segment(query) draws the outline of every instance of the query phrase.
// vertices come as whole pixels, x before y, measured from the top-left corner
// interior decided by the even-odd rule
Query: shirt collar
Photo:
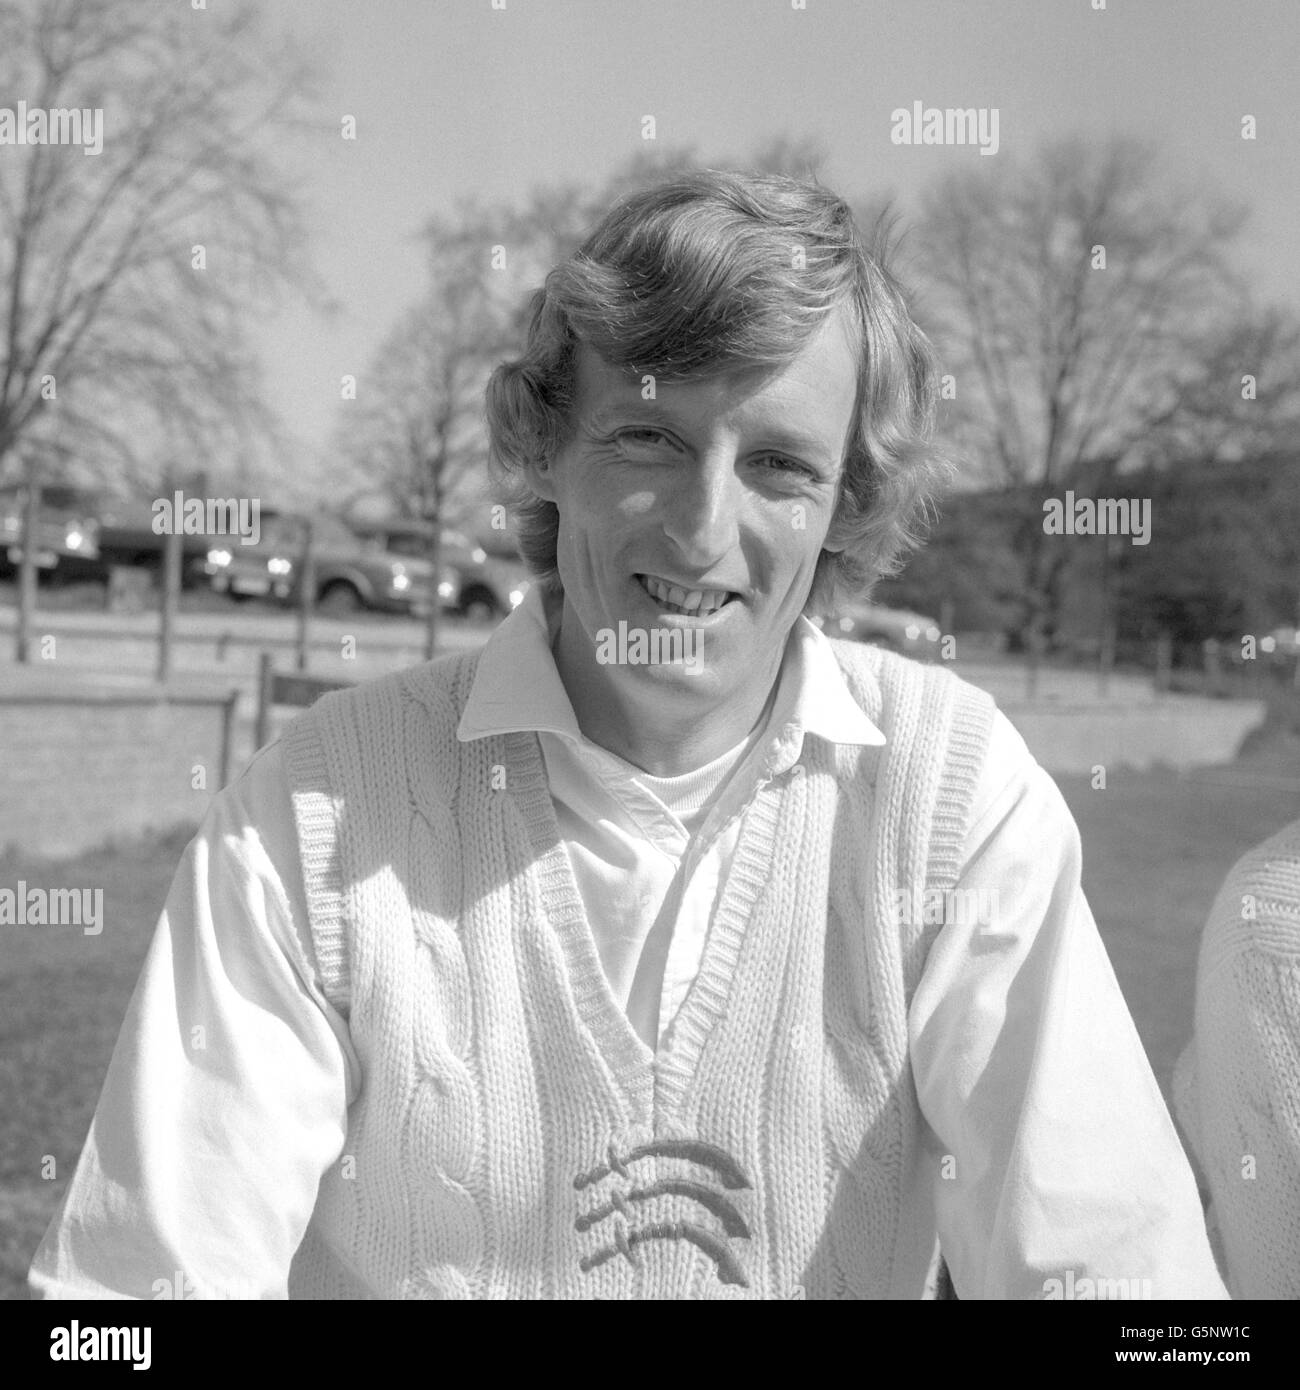
[[[559,620],[559,597],[548,602],[542,584],[533,583],[519,606],[496,627],[481,652],[473,684],[457,730],[460,742],[510,732],[550,732],[582,744],[585,740],[554,661],[552,644]],[[791,631],[772,723],[774,731],[781,729],[800,735],[810,733],[834,743],[867,746],[883,745],[886,738],[851,695],[828,638],[802,614]]]

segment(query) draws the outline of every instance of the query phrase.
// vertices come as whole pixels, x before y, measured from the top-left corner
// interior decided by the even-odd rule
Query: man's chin
[[[623,618],[597,630],[593,640],[594,659],[597,666],[667,690],[686,687],[699,692],[715,687],[721,671],[722,648],[708,625],[676,619],[676,615],[664,614],[660,621],[644,624]]]

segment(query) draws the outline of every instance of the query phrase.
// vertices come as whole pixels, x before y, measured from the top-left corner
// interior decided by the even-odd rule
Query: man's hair
[[[680,381],[778,369],[789,363],[835,310],[847,305],[857,329],[858,394],[830,538],[847,543],[842,553],[822,552],[807,608],[827,612],[840,599],[865,596],[879,576],[895,572],[920,539],[920,527],[950,466],[931,442],[937,396],[937,370],[930,342],[910,318],[902,290],[886,267],[888,231],[878,223],[875,245],[868,247],[846,202],[819,185],[778,176],[706,171],[678,176],[619,200],[574,255],[554,268],[532,299],[524,354],[497,367],[487,386],[486,411],[494,476],[513,513],[521,555],[537,578],[555,585],[559,510],[527,487],[524,464],[553,459],[569,432],[579,342],[628,374]]]

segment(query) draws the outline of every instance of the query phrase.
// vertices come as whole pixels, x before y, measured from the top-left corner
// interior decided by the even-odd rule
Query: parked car
[[[107,578],[109,569],[121,567],[146,569],[156,574],[161,572],[168,536],[154,529],[153,498],[142,495],[131,497],[101,496],[99,516],[100,577]],[[204,557],[213,544],[237,544],[237,538],[215,537],[198,532],[181,531],[179,537],[182,558],[181,571],[182,588],[201,586],[204,581]]]
[[[384,534],[361,535],[341,521],[328,517],[314,518],[312,544],[316,603],[321,612],[341,617],[364,609],[420,616],[427,614],[435,596],[444,608],[455,609],[459,599],[459,583],[453,567],[445,565],[435,587],[432,565],[420,555],[391,550]],[[237,597],[265,596],[287,603],[297,598],[307,521],[303,516],[263,509],[260,542],[250,546],[225,541],[209,548],[205,566],[215,590]]]
[[[504,616],[520,603],[529,586],[528,572],[511,547],[504,552],[496,546],[491,553],[482,542],[472,539],[460,531],[443,528],[440,539],[440,561],[454,573],[456,587],[456,602],[448,606],[472,621],[489,621]],[[378,543],[395,554],[422,557],[428,554],[433,532],[433,523],[416,520],[357,521],[350,523],[356,533]]]
[[[263,596],[285,603],[292,597],[294,564],[302,550],[302,521],[282,513],[268,513],[264,510],[260,519],[260,534],[257,543],[246,545],[238,538],[226,538],[212,543],[205,556],[204,569],[214,590],[240,601]]]
[[[530,574],[510,542],[506,547],[491,544],[495,537],[484,537],[474,541],[459,531],[448,530],[443,533],[443,555],[457,570],[461,583],[460,612],[471,621],[489,621],[503,617],[519,605],[531,584]]]
[[[868,603],[847,605],[824,620],[814,620],[830,636],[872,643],[920,660],[933,660],[938,658],[941,633],[937,620],[904,610],[898,610]]]
[[[99,557],[99,498],[93,491],[52,482],[41,486],[37,514],[35,558],[37,568],[48,572],[57,570],[61,577],[77,578],[86,577]],[[18,484],[0,489],[0,574],[9,575],[16,571],[23,558],[23,515],[27,498],[26,485]]]

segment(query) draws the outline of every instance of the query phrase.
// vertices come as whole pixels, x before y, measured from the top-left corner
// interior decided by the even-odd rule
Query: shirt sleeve
[[[320,1178],[344,1148],[348,1107],[358,1085],[359,1067],[344,1021],[325,999],[311,957],[296,837],[278,745],[259,755],[236,784],[217,794],[177,870],[122,1027],[76,1172],[32,1264],[29,1281],[34,1298],[286,1298],[289,1266],[314,1208]]]
[[[998,713],[962,870],[912,1003],[909,1024],[917,1096],[936,1148],[935,1209],[940,1241],[958,1297],[974,1299],[1115,1298],[1226,1298],[1211,1252],[1196,1185],[1081,888],[1081,857],[1078,830],[1055,784],[1032,757],[1011,724]]]

